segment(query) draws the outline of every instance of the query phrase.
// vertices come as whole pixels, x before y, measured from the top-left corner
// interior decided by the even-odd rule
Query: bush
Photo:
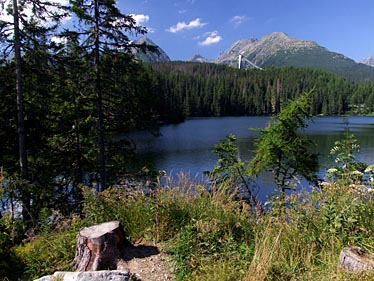
[[[81,228],[85,226],[85,222],[74,216],[72,219],[64,219],[52,230],[50,226],[45,226],[43,230],[36,236],[26,243],[16,246],[13,250],[14,254],[25,266],[25,277],[29,279],[33,279],[59,271],[71,270],[70,266],[74,258],[75,252],[76,235]]]

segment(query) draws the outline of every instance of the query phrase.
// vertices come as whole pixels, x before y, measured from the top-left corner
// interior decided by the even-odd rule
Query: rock
[[[374,255],[366,252],[364,251],[359,247],[355,246],[350,246],[352,247],[346,247],[342,249],[339,259],[339,267],[348,271],[352,272],[356,272],[360,273],[361,272],[370,270],[374,270]]]
[[[100,281],[98,280],[105,281],[125,281],[130,280],[130,273],[126,271],[118,270],[105,270],[101,271],[97,271],[75,272],[56,272],[52,275],[43,277],[39,279],[33,281],[52,281],[56,280],[67,281],[90,281],[95,280]]]
[[[78,233],[77,237],[76,254],[73,263],[73,268],[77,271],[86,271],[109,270],[107,269],[113,270],[117,269],[117,262],[120,258],[125,245],[130,244],[128,240],[125,237],[124,230],[118,221],[112,221],[84,228]]]

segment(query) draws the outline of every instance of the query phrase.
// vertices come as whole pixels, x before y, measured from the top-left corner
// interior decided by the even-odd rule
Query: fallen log
[[[121,252],[125,245],[129,244],[129,241],[126,239],[124,231],[119,221],[112,221],[84,228],[79,232],[77,236],[76,253],[73,262],[73,268],[78,272],[86,271],[109,270],[113,270],[117,269],[117,262],[121,257]]]

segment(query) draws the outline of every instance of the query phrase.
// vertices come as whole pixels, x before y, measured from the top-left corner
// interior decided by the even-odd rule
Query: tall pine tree
[[[80,38],[81,46],[85,48],[89,55],[85,58],[91,63],[93,71],[92,92],[95,96],[95,100],[97,120],[97,134],[99,153],[100,178],[99,179],[102,190],[107,186],[106,150],[104,105],[105,72],[103,74],[101,62],[104,53],[114,53],[130,51],[133,46],[127,34],[127,33],[140,34],[144,34],[147,29],[137,26],[132,16],[123,14],[116,6],[116,1],[112,0],[71,0],[72,10],[78,19],[80,24],[73,33],[79,34]]]
[[[21,200],[23,204],[23,216],[30,219],[31,205],[31,193],[26,183],[30,180],[28,171],[27,142],[26,138],[27,134],[27,129],[25,125],[24,91],[23,86],[23,71],[24,65],[22,55],[29,51],[32,51],[35,46],[40,44],[47,45],[45,39],[49,36],[56,30],[59,20],[63,18],[66,14],[62,9],[61,5],[49,1],[31,0],[14,0],[10,1],[5,0],[1,1],[0,39],[3,63],[13,63],[15,67],[15,77],[17,109],[18,154],[20,170],[20,177],[23,187],[21,194]],[[48,50],[48,45],[44,47]],[[28,40],[28,44],[24,43]],[[44,40],[40,41],[41,37]]]

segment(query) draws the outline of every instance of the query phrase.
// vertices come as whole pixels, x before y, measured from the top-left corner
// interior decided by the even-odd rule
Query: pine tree
[[[1,1],[2,11],[3,16],[6,15],[13,17],[11,21],[0,20],[0,39],[3,56],[3,61],[7,63],[13,58],[15,67],[15,80],[16,90],[17,112],[18,149],[21,185],[25,185],[21,193],[21,200],[23,204],[23,215],[26,219],[30,217],[31,207],[31,193],[26,183],[29,181],[29,166],[27,154],[26,135],[24,99],[23,74],[24,65],[22,55],[29,51],[32,51],[36,44],[42,44],[47,45],[46,41],[40,41],[41,37],[44,40],[55,30],[60,19],[67,15],[62,9],[61,5],[49,1],[31,0],[14,0],[10,1]],[[31,16],[26,13],[30,10],[33,12]]]
[[[105,189],[107,183],[106,152],[104,104],[104,96],[105,80],[101,65],[103,52],[114,53],[130,51],[135,46],[131,44],[130,40],[126,33],[131,32],[137,34],[142,34],[146,32],[144,28],[137,26],[135,21],[132,16],[123,14],[116,6],[115,0],[71,0],[72,10],[79,20],[81,27],[72,32],[80,36],[81,46],[85,48],[88,53],[87,59],[92,66],[93,70],[93,86],[92,90],[96,100],[97,130],[97,135],[99,151],[100,181],[101,189]]]
[[[297,176],[301,176],[311,181],[315,173],[318,169],[318,159],[316,154],[311,152],[310,147],[311,143],[305,135],[301,135],[299,130],[307,127],[307,122],[310,117],[310,106],[309,93],[300,96],[288,104],[276,117],[271,120],[266,128],[257,130],[260,134],[255,141],[256,150],[255,151],[255,156],[250,162],[248,166],[248,171],[251,176],[257,176],[263,171],[269,171],[273,173],[274,177],[274,181],[280,192],[282,198],[284,198],[286,190],[293,189],[293,183]]]

